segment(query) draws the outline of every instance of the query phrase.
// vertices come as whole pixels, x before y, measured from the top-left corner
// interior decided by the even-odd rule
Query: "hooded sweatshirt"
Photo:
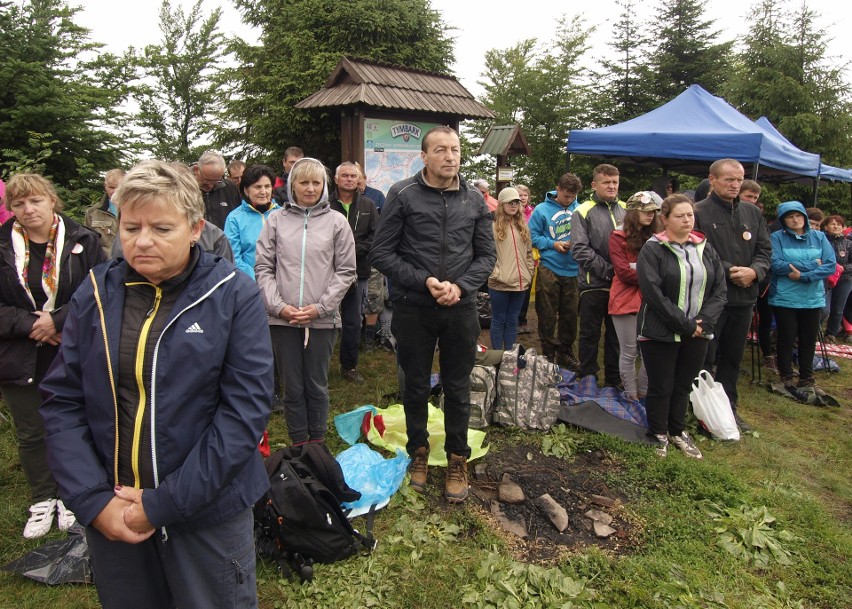
[[[340,328],[339,304],[356,278],[356,259],[354,238],[347,219],[330,208],[326,182],[320,199],[314,207],[302,207],[294,202],[292,183],[287,181],[288,200],[279,211],[270,214],[260,233],[256,248],[255,275],[267,310],[270,325],[291,325],[279,316],[281,311],[287,304],[298,307],[314,304],[320,316],[308,325],[312,328]],[[312,160],[307,157],[296,162],[294,168],[300,163]]]
[[[772,278],[770,283],[769,302],[772,306],[800,309],[822,308],[825,304],[825,290],[823,281],[835,272],[836,259],[834,250],[823,232],[811,229],[804,205],[797,201],[787,201],[778,206],[777,217],[782,228],[771,235],[772,252],[771,261]],[[804,233],[800,236],[786,227],[783,218],[791,212],[801,213],[804,217]],[[790,279],[791,265],[800,271],[801,275],[798,280]]]
[[[533,210],[528,223],[532,239],[532,243],[539,251],[541,264],[559,276],[568,277],[577,277],[580,267],[573,257],[570,251],[564,254],[557,251],[552,246],[557,241],[571,241],[572,217],[579,204],[576,198],[569,206],[564,206],[555,200],[557,192],[552,191],[547,193],[544,201],[538,204]]]

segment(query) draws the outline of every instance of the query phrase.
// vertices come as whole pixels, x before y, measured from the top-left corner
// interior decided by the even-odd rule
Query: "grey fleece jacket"
[[[256,279],[264,301],[271,325],[291,325],[278,315],[287,304],[297,307],[315,304],[320,316],[310,324],[311,328],[340,328],[339,305],[349,288],[356,280],[356,264],[355,245],[352,231],[345,216],[329,208],[327,185],[320,200],[314,207],[304,208],[286,201],[281,209],[270,213],[257,242],[255,269]]]

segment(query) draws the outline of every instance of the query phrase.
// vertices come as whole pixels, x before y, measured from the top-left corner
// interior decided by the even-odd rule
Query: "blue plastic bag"
[[[362,423],[367,412],[374,416],[378,410],[372,405],[364,405],[352,411],[340,414],[334,417],[334,424],[340,437],[350,445],[356,444],[362,434]]]
[[[361,493],[361,499],[355,502],[343,503],[344,507],[351,510],[347,517],[352,518],[367,513],[372,505],[378,510],[388,504],[389,500],[398,490],[406,474],[411,459],[399,449],[395,458],[385,459],[378,453],[365,444],[358,443],[340,453],[336,458],[342,469],[346,483],[351,487]]]

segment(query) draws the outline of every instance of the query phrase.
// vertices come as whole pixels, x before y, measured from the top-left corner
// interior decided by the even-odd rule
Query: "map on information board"
[[[365,169],[368,184],[386,194],[393,184],[411,176],[422,169],[423,163],[420,155],[422,136],[438,124],[408,121],[366,118],[364,126],[365,141],[364,146]]]

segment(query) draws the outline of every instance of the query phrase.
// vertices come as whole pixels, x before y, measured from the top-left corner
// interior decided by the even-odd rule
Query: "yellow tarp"
[[[371,420],[367,438],[372,444],[386,449],[394,453],[400,448],[405,453],[407,440],[405,416],[402,404],[396,404],[384,409],[376,408],[375,413]],[[429,403],[427,425],[430,446],[429,465],[436,466],[447,466],[447,461],[444,447],[445,443],[444,412]],[[468,444],[471,449],[470,461],[483,456],[487,453],[488,448],[483,446],[486,433],[480,430],[468,429]],[[381,416],[384,424],[384,435],[380,434],[375,425],[376,416]]]

